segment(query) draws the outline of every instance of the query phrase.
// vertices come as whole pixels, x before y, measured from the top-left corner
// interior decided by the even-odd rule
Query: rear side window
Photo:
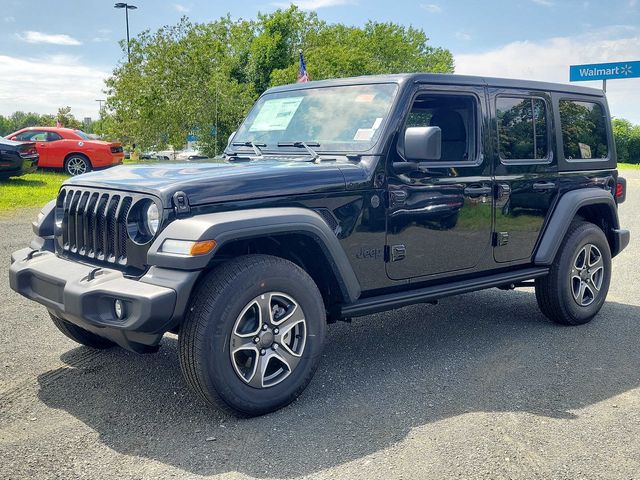
[[[559,109],[565,160],[592,159],[604,159],[608,158],[607,124],[602,106],[597,103],[569,100],[560,100]]]
[[[542,160],[548,157],[547,111],[545,102],[542,98],[505,97],[498,97],[496,101],[496,107],[498,126],[499,149],[501,160]]]

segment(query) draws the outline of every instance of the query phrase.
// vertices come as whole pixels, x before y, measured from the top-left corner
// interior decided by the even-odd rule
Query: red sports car
[[[29,127],[10,134],[6,138],[17,141],[35,142],[40,159],[38,163],[38,167],[55,168],[62,168],[71,175],[78,175],[94,169],[104,168],[122,163],[124,156],[122,144],[92,139],[85,133],[80,130],[67,128],[47,127]]]

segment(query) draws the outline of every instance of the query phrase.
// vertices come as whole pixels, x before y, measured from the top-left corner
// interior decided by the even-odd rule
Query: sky
[[[640,60],[640,0],[393,0],[298,0],[293,2],[303,9],[316,11],[322,20],[360,26],[368,20],[390,21],[423,29],[429,37],[431,45],[445,47],[454,54],[456,73],[539,80],[568,83],[569,65],[575,64]],[[124,11],[113,8],[114,2],[105,0],[0,0],[0,114],[6,115],[16,110],[55,113],[58,107],[69,105],[77,118],[98,116],[98,99],[105,98],[103,80],[124,57],[117,42],[126,36]],[[183,14],[195,22],[207,22],[228,14],[235,18],[254,18],[258,12],[266,13],[290,4],[285,0],[180,0],[132,0],[138,9],[130,12],[130,30],[132,36],[147,28],[154,30],[164,25],[176,23]],[[640,78],[608,81],[607,90],[612,115],[640,123]],[[602,82],[581,82],[586,86],[601,88]],[[306,65],[312,74],[314,65]]]

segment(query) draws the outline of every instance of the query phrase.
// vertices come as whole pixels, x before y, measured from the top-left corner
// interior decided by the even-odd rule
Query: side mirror
[[[412,161],[438,161],[441,157],[441,153],[442,133],[439,127],[429,126],[431,127],[410,127],[406,129],[404,139],[404,153],[407,160]]]

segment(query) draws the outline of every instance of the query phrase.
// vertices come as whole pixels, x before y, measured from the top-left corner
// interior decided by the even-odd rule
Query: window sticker
[[[578,143],[582,159],[590,159],[592,158],[592,154],[590,145],[583,143],[578,142],[580,143]]]
[[[381,117],[377,117],[374,122],[372,129],[375,130],[379,128],[382,122],[383,118]]]
[[[375,132],[375,130],[371,128],[362,128],[357,130],[354,136],[354,140],[357,141],[370,141],[373,136]]]
[[[359,103],[372,103],[375,98],[376,94],[358,94],[360,95],[356,96],[355,101]]]
[[[300,105],[304,97],[292,97],[273,99],[265,101],[249,129],[250,132],[261,131],[273,131],[286,130],[290,122]]]

